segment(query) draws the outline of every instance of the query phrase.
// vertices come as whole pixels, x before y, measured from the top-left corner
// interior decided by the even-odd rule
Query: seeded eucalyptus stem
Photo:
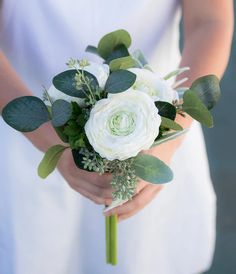
[[[85,78],[84,73],[84,69],[82,69],[82,71],[81,75],[84,82],[84,83],[88,89],[90,93],[91,98],[95,99],[93,100],[96,101],[96,99],[92,91],[90,86]]]
[[[116,265],[117,265],[117,215],[111,215],[113,216],[108,216],[105,218],[106,226],[106,260],[107,264]]]
[[[82,61],[72,59],[66,64],[70,67],[74,68],[77,72],[77,74],[81,76],[83,82],[81,83],[85,84],[88,89],[89,92],[91,97],[95,102],[96,100],[96,99],[90,86],[84,75],[84,67],[88,65],[87,60],[80,60]],[[82,66],[82,72],[80,72],[80,70],[75,66],[78,65]],[[82,90],[82,92],[86,95],[84,96],[88,97],[88,94]]]

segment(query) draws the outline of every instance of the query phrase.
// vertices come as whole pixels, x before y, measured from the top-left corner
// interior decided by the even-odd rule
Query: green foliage
[[[52,123],[54,127],[59,127],[65,124],[70,118],[72,114],[72,107],[70,103],[64,100],[59,99],[61,100],[56,100],[52,105]]]
[[[63,142],[68,143],[69,140],[68,137],[64,132],[64,126],[59,126],[61,127],[54,127],[55,130],[58,136]]]
[[[202,102],[199,98],[197,94],[193,91],[192,90],[188,90],[184,93],[183,97],[183,101],[184,101],[182,108],[182,110],[190,115],[190,116],[204,125],[210,128],[213,127],[213,119],[211,114],[207,108]]]
[[[135,58],[140,64],[142,68],[143,67],[147,65],[148,65],[148,63],[143,54],[140,50],[139,51],[138,49],[134,51],[132,55],[134,59]]]
[[[118,93],[126,90],[132,86],[135,82],[136,78],[136,75],[135,74],[131,72],[126,70],[121,69],[115,71],[110,74],[105,85],[105,90],[109,93]]]
[[[144,180],[151,183],[156,184],[161,184],[166,183],[172,180],[173,178],[173,173],[169,167],[163,162],[159,159],[153,156],[145,154],[140,154],[134,158],[133,165],[135,171],[135,175]]]
[[[135,171],[133,167],[133,158],[132,158],[122,161],[115,160],[111,162],[108,162],[107,165],[108,166],[107,171],[112,173],[112,180],[111,184],[114,190],[112,194],[114,200],[120,199],[123,200],[128,200],[132,198],[135,193],[135,192],[137,185],[137,177],[135,173]]]
[[[100,174],[102,174],[106,172],[107,170],[107,166],[106,164],[107,160],[103,159],[100,155],[91,148],[89,151],[87,147],[85,148],[74,150],[72,150],[73,157],[76,165],[78,168],[91,172],[97,172]]]
[[[57,75],[53,78],[53,84],[57,89],[66,94],[70,96],[81,98],[85,98],[86,96],[86,95],[83,90],[78,91],[76,88],[75,82],[75,78],[77,71],[77,70],[73,69],[75,70],[68,70],[61,73]]]
[[[158,113],[163,117],[170,118],[168,119],[175,120],[176,114],[176,110],[175,106],[174,106],[171,104],[167,102],[161,101],[156,101],[155,104],[158,109]]]
[[[111,53],[106,60],[105,64],[106,63],[108,64],[112,61],[116,59],[124,57],[128,57],[129,56],[129,52],[127,48],[123,45],[118,45],[120,46],[115,47],[113,51]]]
[[[178,131],[183,130],[183,128],[177,123],[172,120],[165,117],[161,117],[162,120],[161,125],[162,126],[166,128]]]
[[[91,151],[86,147],[79,150],[72,150],[73,157],[76,164],[78,168],[83,169],[87,171],[97,172],[102,174],[106,172],[112,173],[112,180],[111,184],[114,190],[112,194],[114,199],[123,199],[121,200],[131,199],[135,192],[137,184],[137,176],[135,175],[135,171],[132,165],[133,158],[128,159],[123,161],[116,160],[112,161],[109,161],[102,157],[96,152],[91,148]]]
[[[220,97],[221,92],[218,78],[214,75],[209,75],[198,78],[195,82],[194,80],[193,84],[192,84],[190,89],[195,92],[198,96],[198,97],[205,105],[208,109],[212,109],[214,106],[218,101]]]
[[[109,65],[111,71],[115,71],[121,69],[126,69],[134,67],[139,67],[138,63],[130,56],[125,56],[127,57],[123,57],[112,60]]]
[[[14,99],[10,102],[3,108],[2,115],[3,118],[6,123],[15,129],[22,132],[29,132],[34,130],[41,126],[44,123],[50,120],[50,115],[46,106],[42,100],[36,97],[32,96],[25,96]]]
[[[161,144],[174,139],[178,138],[178,137],[183,135],[184,134],[188,131],[188,129],[184,129],[184,130],[176,132],[166,133],[161,136],[161,137],[156,139],[152,146],[153,147],[154,147]]]
[[[86,159],[87,155],[81,152],[81,149],[73,149],[72,152],[73,158],[76,165],[79,168],[90,172],[94,172],[97,168],[96,164],[96,160],[95,162],[91,161],[94,159],[89,153],[88,159],[87,157]],[[90,163],[93,166],[89,166]]]
[[[68,147],[61,145],[56,145],[51,147],[50,147],[45,154],[43,158],[38,167],[38,174],[42,179],[46,178],[49,174],[53,172],[56,167],[59,160],[61,156],[65,149],[69,148]]]
[[[130,34],[126,31],[122,29],[120,29],[107,34],[101,38],[100,42],[99,40],[97,51],[100,56],[106,60],[106,59],[110,57],[112,52],[116,50],[120,45],[124,45],[128,49],[131,44],[131,39]]]
[[[186,71],[190,69],[187,67],[182,67],[184,68],[179,68],[173,71],[172,71],[165,76],[164,79],[167,80],[173,77],[177,76]]]
[[[72,114],[69,120],[65,126],[64,129],[63,133],[67,136],[71,149],[78,149],[85,146],[89,146],[89,142],[88,141],[84,130],[84,126],[88,118],[88,109],[84,108],[80,108],[78,104],[76,102],[72,102]]]
[[[91,45],[88,45],[85,50],[87,52],[98,55],[98,51],[96,47]]]
[[[79,70],[73,69],[72,70],[68,70],[61,73],[57,75],[53,78],[53,84],[57,89],[66,94],[70,96],[81,98],[86,98],[90,92],[89,88],[95,90],[99,85],[97,80],[95,76],[88,72],[83,70]]]

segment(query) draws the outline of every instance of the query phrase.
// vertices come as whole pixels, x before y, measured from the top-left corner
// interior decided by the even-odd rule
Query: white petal
[[[157,74],[149,70],[145,69],[135,68],[128,69],[135,74],[137,75],[136,81],[133,87],[135,89],[143,92],[151,96],[154,101],[165,101],[171,103],[176,97],[176,93],[174,89],[173,89],[167,81],[162,78]]]
[[[141,151],[150,148],[159,133],[159,127],[161,122],[161,118],[153,101],[148,95],[142,92],[130,89],[129,92],[123,92],[111,97],[98,101],[90,112],[90,116],[85,126],[85,131],[89,141],[92,146],[100,155],[100,156],[109,160],[115,160],[113,159],[123,160],[134,157]],[[122,115],[117,119],[114,120],[116,124],[110,124],[109,119],[118,113]],[[127,116],[132,120],[130,125],[123,115],[131,115]]]

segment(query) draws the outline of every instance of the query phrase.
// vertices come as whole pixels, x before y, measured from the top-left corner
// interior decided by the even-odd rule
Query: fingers
[[[106,217],[111,215],[116,214],[118,215],[118,220],[120,221],[128,218],[132,216],[138,212],[142,209],[149,203],[152,201],[152,200],[163,187],[162,185],[157,185],[147,184],[140,192],[133,197],[133,199],[120,206],[109,211],[105,213]]]
[[[112,189],[106,189],[90,183],[86,181],[79,179],[76,180],[73,178],[69,180],[67,178],[67,180],[70,186],[76,191],[80,193],[88,198],[98,204],[105,204],[107,205],[111,203],[112,199]]]
[[[92,172],[88,172],[84,170],[79,169],[75,164],[71,154],[71,153],[66,152],[63,157],[67,157],[59,162],[58,169],[70,186],[71,188],[93,201],[98,204],[104,204],[109,205],[112,200],[112,187],[110,183],[112,179],[112,175],[110,174],[99,175],[98,173]]]
[[[112,199],[104,198],[96,196],[95,196],[92,194],[91,193],[79,188],[76,188],[75,190],[85,197],[97,204],[110,205],[112,201]]]
[[[107,188],[111,189],[111,184],[110,184],[112,180],[112,174],[108,173],[105,173],[101,175],[95,172],[90,172],[80,169],[75,166],[71,174],[72,174],[74,178],[80,178],[84,180],[84,181],[88,181],[91,183],[103,188]]]
[[[137,184],[137,186],[135,191],[135,195],[139,193],[144,187],[148,185],[149,184],[142,180],[139,180]]]
[[[111,189],[112,187],[111,188],[112,174],[110,173],[105,173],[101,175],[96,173],[93,173],[94,177],[93,176],[94,181],[93,179],[94,184],[95,184],[101,187]],[[91,178],[92,180],[92,177]]]

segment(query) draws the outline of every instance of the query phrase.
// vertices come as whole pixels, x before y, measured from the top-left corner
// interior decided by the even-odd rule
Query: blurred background
[[[218,200],[217,231],[216,249],[213,264],[211,270],[205,273],[210,274],[236,274],[236,189],[236,144],[236,124],[235,120],[236,116],[236,32],[234,32],[234,37],[230,61],[227,70],[221,83],[222,95],[220,102],[214,110],[215,123],[215,127],[210,130],[204,129],[204,133],[206,141],[210,165],[211,174]],[[234,6],[235,13],[236,15],[236,9]]]

